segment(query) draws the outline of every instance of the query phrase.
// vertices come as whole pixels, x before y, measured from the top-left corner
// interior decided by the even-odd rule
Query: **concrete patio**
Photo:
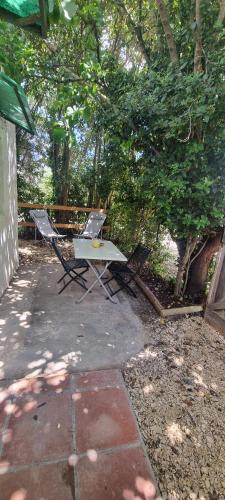
[[[158,498],[156,481],[147,456],[128,397],[120,368],[128,358],[139,351],[143,347],[142,324],[130,306],[129,299],[123,294],[117,297],[116,305],[105,299],[105,291],[98,284],[81,304],[76,303],[84,291],[75,283],[69,285],[62,295],[58,295],[57,280],[62,273],[61,265],[54,263],[36,263],[22,265],[2,299],[0,309],[0,456],[0,500],[115,500],[132,500],[136,499],[153,500]],[[90,284],[95,278],[89,271],[86,275]]]
[[[116,296],[118,303],[114,304],[105,299],[105,292],[97,285],[81,304],[75,302],[82,295],[83,291],[77,284],[73,283],[59,296],[57,292],[57,280],[62,273],[62,267],[56,263],[43,264],[35,263],[26,265],[21,267],[1,300],[0,311],[0,379],[20,378],[25,376],[36,377],[42,375],[48,375],[63,370],[70,372],[120,367],[130,357],[141,350],[143,345],[142,324],[131,308],[129,300],[125,294],[121,293]],[[95,279],[90,270],[86,275],[90,283]]]

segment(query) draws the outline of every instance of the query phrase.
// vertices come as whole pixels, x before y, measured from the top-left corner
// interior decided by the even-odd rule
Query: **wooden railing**
[[[98,212],[107,213],[107,210],[97,208],[87,207],[67,206],[61,205],[39,204],[34,204],[28,203],[18,202],[18,208],[37,209],[47,209],[55,211],[59,211],[80,212]],[[74,223],[54,223],[54,226],[58,228],[73,229],[82,229],[84,226],[84,224]],[[23,221],[19,221],[17,226],[24,227],[35,227],[35,224],[33,222]],[[110,228],[110,226],[103,226],[103,230],[107,232]]]

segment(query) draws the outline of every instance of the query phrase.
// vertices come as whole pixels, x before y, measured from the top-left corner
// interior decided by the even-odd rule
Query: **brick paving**
[[[34,379],[22,379],[10,384],[0,383],[0,500],[152,500],[157,498],[155,480],[143,446],[135,418],[132,412],[120,370],[105,370],[103,371],[72,374],[60,373],[54,377]]]

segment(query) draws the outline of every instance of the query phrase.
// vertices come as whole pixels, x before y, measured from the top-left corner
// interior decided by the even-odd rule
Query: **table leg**
[[[110,301],[114,303],[117,303],[117,301],[111,297],[110,293],[107,289],[101,278],[107,270],[108,266],[112,263],[111,262],[107,262],[102,272],[99,272],[97,268],[92,264],[90,260],[87,259],[87,263],[88,263],[90,267],[93,271],[97,278],[85,292],[82,296],[78,301],[75,302],[80,303],[85,297],[94,287],[98,282],[104,289]]]

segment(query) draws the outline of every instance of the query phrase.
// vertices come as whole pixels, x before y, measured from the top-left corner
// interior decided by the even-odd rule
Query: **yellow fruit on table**
[[[101,242],[98,240],[92,240],[92,243],[91,243],[94,248],[99,248],[101,246]]]

